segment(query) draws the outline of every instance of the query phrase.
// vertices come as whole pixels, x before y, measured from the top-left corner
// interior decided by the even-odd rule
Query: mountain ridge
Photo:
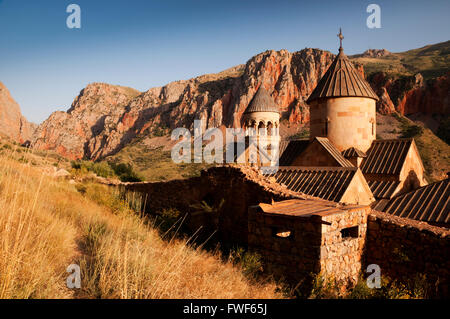
[[[41,150],[53,150],[62,155],[71,159],[88,159],[97,160],[116,153],[135,138],[141,136],[157,136],[167,134],[176,127],[185,127],[192,129],[194,119],[204,119],[203,129],[211,127],[239,127],[241,115],[261,84],[270,92],[274,100],[280,106],[283,127],[300,127],[309,122],[309,110],[305,101],[336,56],[328,51],[307,48],[296,52],[268,50],[252,57],[247,62],[214,74],[207,74],[186,80],[173,81],[164,86],[151,88],[144,92],[126,87],[97,82],[91,83],[83,89],[66,112],[60,111],[55,112],[36,128],[30,139],[32,147]],[[396,64],[398,59],[392,61],[392,56],[403,55],[408,57],[433,53],[432,58],[442,53],[446,62],[450,48],[449,41],[399,53],[392,53],[386,50],[370,50],[360,55],[353,56],[352,61],[363,76],[368,75],[367,79],[380,98],[376,109],[382,114],[390,114],[395,111],[405,115],[420,112],[439,112],[446,116],[449,112],[448,86],[450,76],[446,74],[433,78],[431,82],[418,73],[411,75],[404,73],[393,73],[391,68],[379,71],[370,64],[381,60]]]

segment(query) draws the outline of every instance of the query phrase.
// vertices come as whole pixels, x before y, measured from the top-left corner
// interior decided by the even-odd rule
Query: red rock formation
[[[36,127],[36,125],[27,121],[25,117],[22,114],[19,106],[16,102],[11,96],[9,90],[0,81],[0,133],[5,135],[9,137],[15,141],[21,143],[25,143],[30,141],[32,135]]]
[[[87,86],[74,101],[68,112],[55,112],[38,127],[31,145],[38,149],[52,149],[65,156],[74,159],[82,158],[97,159],[115,153],[135,137],[144,134],[150,134],[165,128],[187,127],[192,129],[194,119],[204,119],[204,129],[211,127],[228,126],[239,127],[242,114],[253,97],[259,85],[263,85],[272,95],[286,119],[293,123],[307,123],[309,119],[309,111],[305,101],[333,60],[334,55],[326,51],[314,49],[306,49],[292,53],[285,50],[264,52],[250,59],[245,66],[239,66],[215,75],[208,75],[184,81],[173,82],[163,87],[153,88],[141,94],[131,89],[106,84],[94,83]]]
[[[425,82],[421,74],[416,74],[415,76],[394,78],[388,76],[384,73],[380,72],[371,76],[370,82],[376,93],[381,97],[377,105],[377,111],[383,114],[388,114],[396,111],[404,115],[408,115],[416,113],[431,114],[436,114],[448,115],[450,111],[449,105],[450,103],[450,73],[440,77],[426,81]]]
[[[450,110],[449,106],[450,104],[450,73],[432,80],[425,82],[419,80],[419,83],[411,89],[405,92],[402,98],[398,100],[397,109],[398,111],[405,115],[413,114],[420,112],[426,114],[431,114],[435,113],[442,114],[449,114]]]

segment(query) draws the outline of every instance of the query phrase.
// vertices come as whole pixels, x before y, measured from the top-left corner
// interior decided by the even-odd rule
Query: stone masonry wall
[[[249,230],[248,241],[249,249],[260,254],[264,263],[265,271],[273,275],[277,278],[283,278],[293,286],[302,283],[308,285],[313,276],[321,274],[325,280],[336,280],[344,285],[356,283],[360,274],[362,254],[366,237],[367,223],[367,217],[370,211],[370,207],[359,207],[346,210],[345,207],[342,212],[324,216],[298,217],[279,214],[264,214],[257,205],[249,208]],[[280,237],[275,234],[290,232],[289,237]],[[353,232],[349,231],[350,227]]]
[[[426,223],[390,215],[382,212],[372,211],[368,219],[368,230],[363,259],[364,267],[370,264],[378,264],[381,269],[381,275],[400,280],[405,283],[414,281],[417,275],[425,275],[427,283],[432,284],[429,293],[433,296],[444,298],[449,298],[450,270],[450,233],[448,229],[431,226]]]
[[[262,258],[265,272],[274,275],[274,278],[283,279],[294,286],[299,285],[309,287],[312,275],[320,273],[320,261],[321,227],[320,218],[316,219],[297,217],[282,215],[271,215],[265,214],[260,211],[259,206],[254,206],[249,208],[249,216],[248,227],[249,231],[248,240],[248,245],[250,250],[259,254]],[[290,237],[277,237],[277,233],[291,231]]]
[[[214,167],[202,172],[201,176],[183,180],[175,180],[167,182],[158,182],[128,183],[121,185],[125,190],[142,194],[146,199],[145,213],[153,214],[169,208],[174,208],[187,215],[186,223],[194,232],[200,227],[210,234],[216,230],[219,239],[225,243],[238,243],[246,246],[248,231],[248,207],[262,203],[269,203],[273,200],[278,201],[293,198],[312,198],[311,196],[303,195],[290,191],[285,187],[271,182],[263,176],[254,168],[230,165],[219,167]],[[201,216],[191,216],[197,210],[191,206],[202,202],[203,200],[211,207],[219,207],[223,200],[223,204],[213,222],[207,215]]]
[[[328,167],[339,167],[341,166],[333,157],[329,152],[324,149],[322,145],[315,139],[297,158],[292,161],[291,166],[300,166],[321,167],[325,166]]]
[[[320,260],[321,271],[325,278],[332,278],[345,284],[353,284],[357,282],[361,269],[361,262],[363,250],[366,238],[367,224],[367,218],[370,211],[370,207],[363,207],[359,208],[351,209],[343,213],[324,216],[322,220],[332,225],[322,224],[322,234]]]

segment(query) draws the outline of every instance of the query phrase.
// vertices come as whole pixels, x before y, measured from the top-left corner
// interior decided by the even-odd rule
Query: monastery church
[[[348,204],[371,205],[381,207],[395,197],[427,185],[424,175],[424,167],[417,147],[413,138],[403,139],[376,140],[376,103],[378,98],[368,83],[356,69],[345,54],[342,45],[343,33],[339,33],[341,42],[339,53],[307,100],[310,110],[310,139],[281,141],[278,133],[280,117],[279,109],[266,89],[261,84],[242,117],[242,126],[246,131],[247,138],[246,151],[238,156],[244,156],[247,164],[249,160],[251,146],[257,148],[257,140],[265,139],[267,147],[259,152],[259,156],[263,156],[270,151],[270,146],[279,143],[279,168],[266,174],[273,181],[284,185],[291,190],[327,200]],[[258,160],[256,165],[264,165]]]

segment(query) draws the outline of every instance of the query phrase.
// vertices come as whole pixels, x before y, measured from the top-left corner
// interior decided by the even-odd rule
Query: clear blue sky
[[[268,49],[296,51],[308,47],[325,49],[336,53],[338,46],[337,32],[340,25],[343,29],[345,51],[349,54],[359,53],[369,48],[386,48],[394,53],[450,39],[450,0],[416,1],[383,1],[379,0],[361,1],[240,0],[186,0],[182,1],[162,0],[52,0],[0,0],[0,80],[7,86],[29,120],[38,123],[46,119],[51,112],[57,110],[67,110],[75,97],[83,87],[92,82],[104,82],[132,87],[142,91],[176,80],[187,79],[201,74],[217,72],[238,64],[244,63],[254,55]],[[381,6],[381,29],[367,29],[366,24],[366,8],[372,2]],[[71,2],[81,6],[81,29],[68,29],[66,25],[66,8]]]

